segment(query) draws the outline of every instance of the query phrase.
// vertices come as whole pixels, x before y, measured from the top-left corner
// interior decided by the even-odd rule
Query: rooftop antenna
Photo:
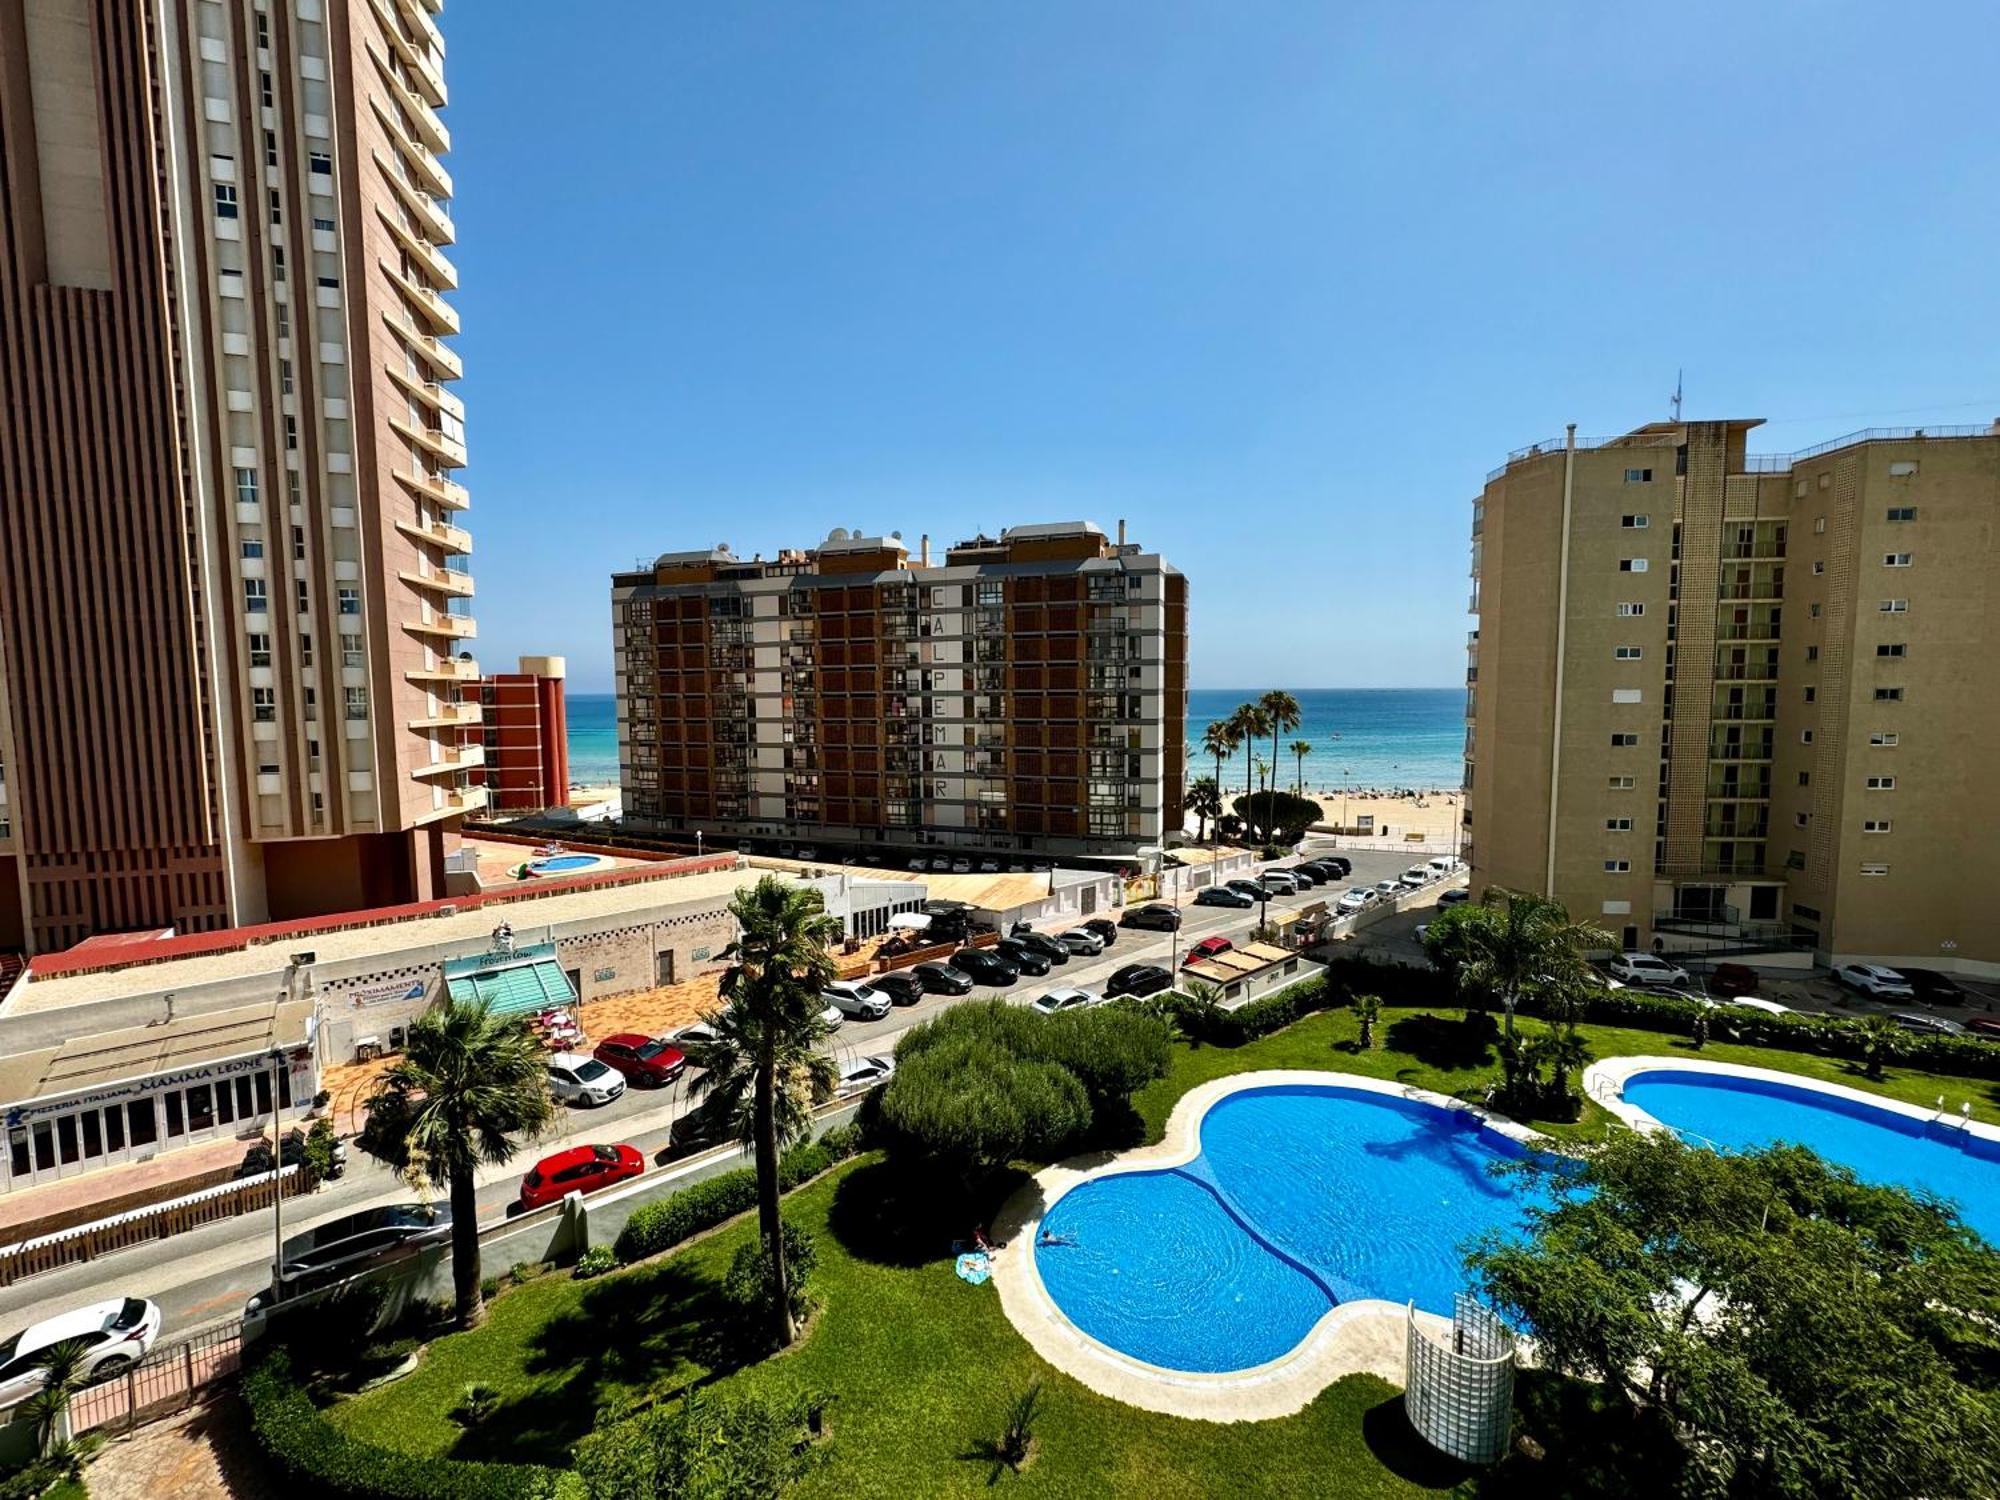
[[[1676,388],[1672,398],[1672,417],[1675,422],[1680,422],[1683,396],[1683,377],[1684,371],[1677,369]]]

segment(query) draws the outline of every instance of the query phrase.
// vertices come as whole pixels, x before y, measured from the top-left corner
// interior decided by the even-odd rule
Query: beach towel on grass
[[[972,1252],[958,1255],[956,1262],[956,1274],[962,1279],[975,1286],[984,1284],[991,1276],[990,1258],[985,1253]]]

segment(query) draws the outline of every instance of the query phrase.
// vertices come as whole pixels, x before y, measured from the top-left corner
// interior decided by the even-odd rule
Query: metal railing
[[[207,1388],[235,1374],[241,1366],[241,1324],[233,1319],[178,1338],[173,1344],[156,1348],[139,1362],[75,1394],[68,1409],[72,1431],[79,1436],[88,1431],[128,1432],[138,1425],[186,1408]]]

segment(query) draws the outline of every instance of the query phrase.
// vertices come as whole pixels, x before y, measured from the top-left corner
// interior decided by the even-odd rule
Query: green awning
[[[511,962],[492,963],[493,955],[486,956],[487,962],[459,960],[446,962],[447,989],[454,1000],[485,1000],[495,1015],[514,1015],[576,1004],[578,997],[566,974],[552,956],[543,957],[531,950],[529,955]],[[552,945],[543,945],[540,953],[553,954]]]

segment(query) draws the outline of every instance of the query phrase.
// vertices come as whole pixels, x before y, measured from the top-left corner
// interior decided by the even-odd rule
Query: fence
[[[167,1346],[155,1349],[134,1365],[74,1395],[68,1412],[72,1433],[79,1436],[88,1431],[126,1432],[143,1422],[178,1411],[191,1404],[204,1389],[234,1374],[240,1368],[241,1332],[234,1320],[192,1333]]]
[[[255,1178],[216,1186],[163,1203],[131,1210],[91,1223],[0,1248],[0,1286],[10,1285],[26,1277],[95,1258],[109,1252],[172,1235],[268,1206],[272,1196],[270,1175],[261,1174]],[[307,1184],[295,1164],[283,1168],[284,1192],[291,1197],[305,1191]]]

